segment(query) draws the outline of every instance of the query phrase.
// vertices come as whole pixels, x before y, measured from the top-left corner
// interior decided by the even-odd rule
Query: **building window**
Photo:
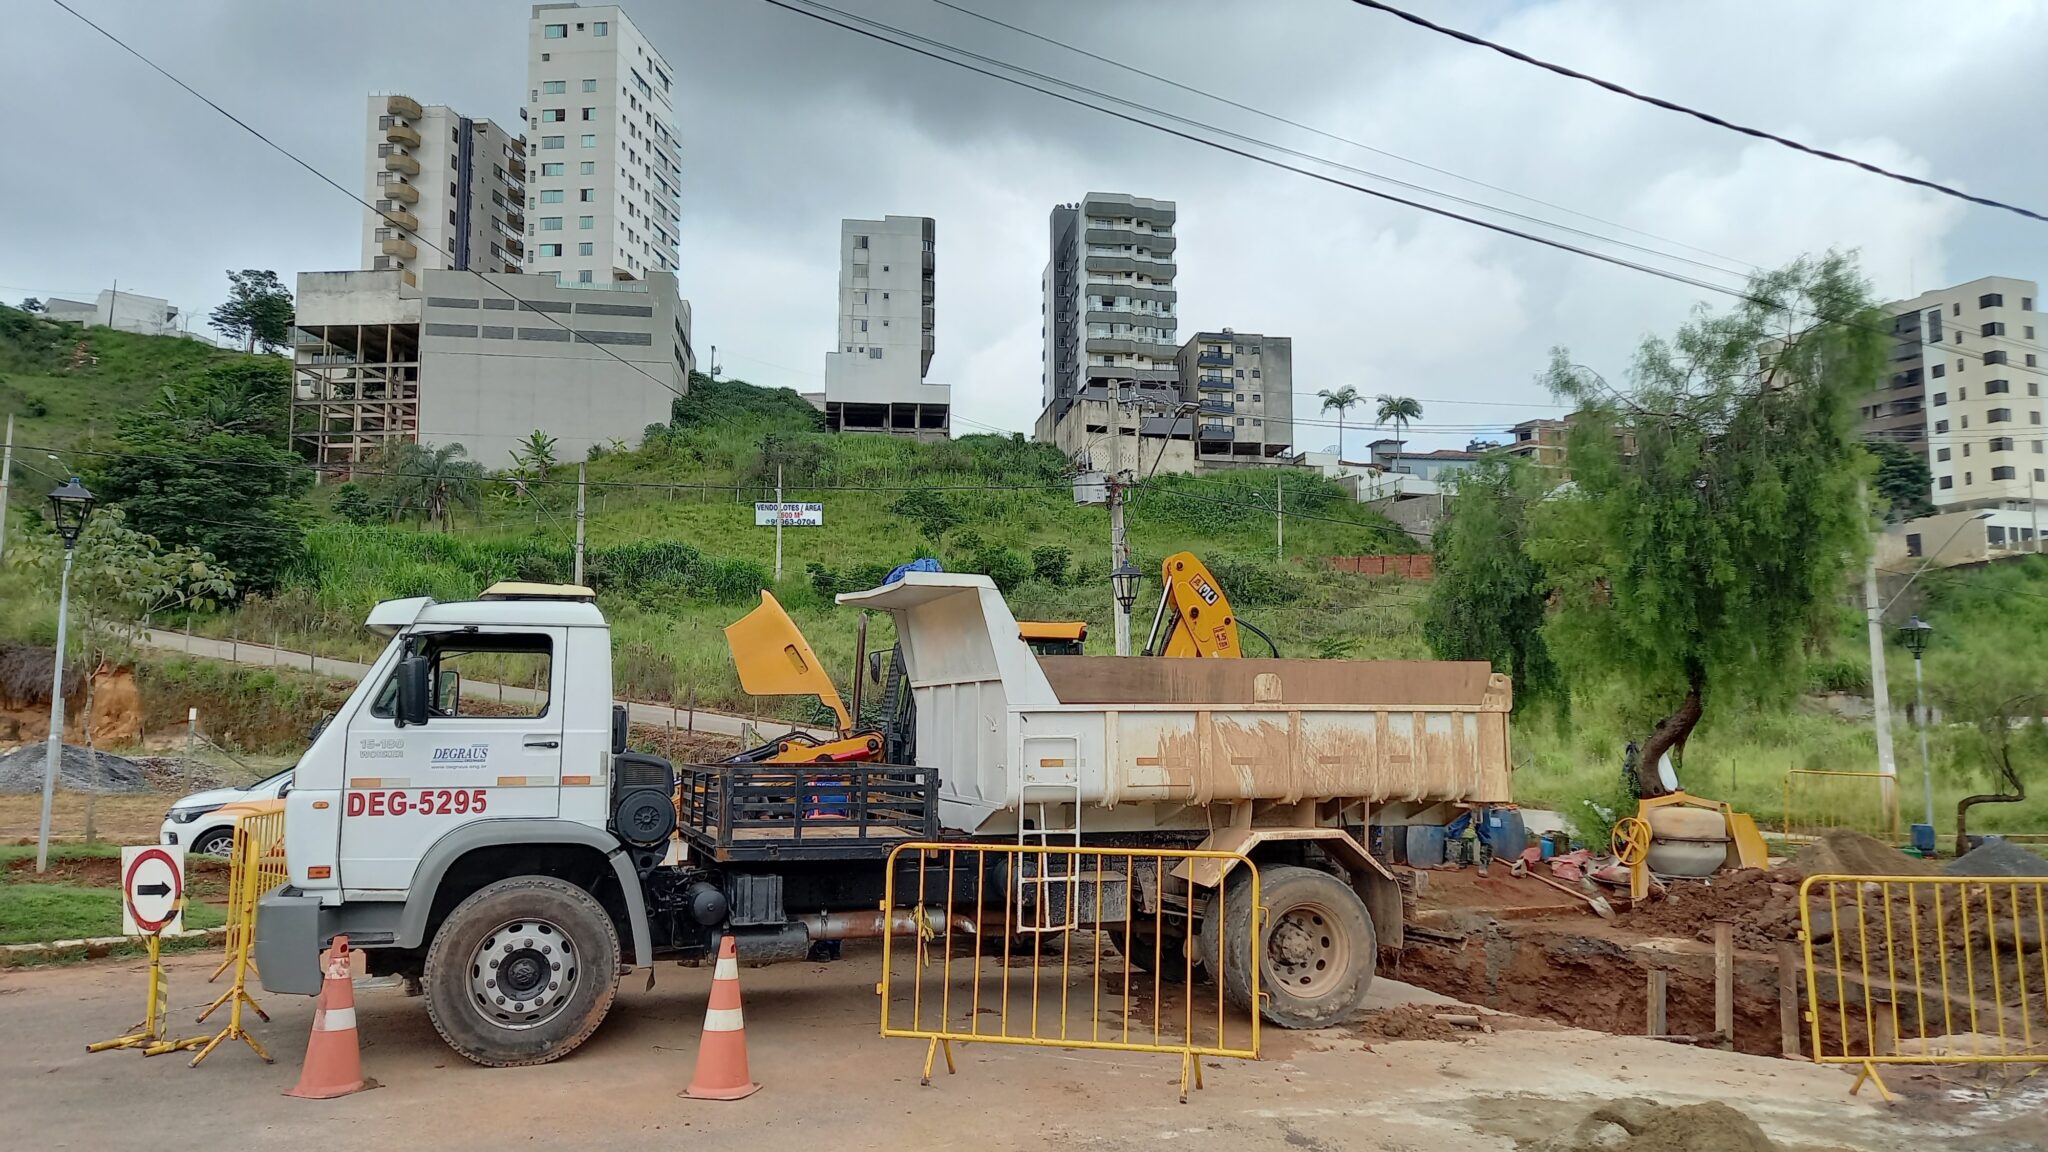
[[[595,113],[596,109],[593,107],[585,107],[581,109],[581,120],[586,121],[595,121]]]
[[[587,241],[578,243],[579,256],[590,256],[594,254],[594,243]]]
[[[2000,322],[1990,322],[1981,326],[1980,335],[1985,337],[2004,336],[2006,331],[2004,323]]]
[[[549,203],[563,203],[564,194],[562,190],[557,189],[541,190],[540,197],[540,202],[544,204]]]
[[[1988,450],[1996,452],[2010,451],[2014,449],[2014,440],[2009,437],[1996,437],[1989,441]]]
[[[1978,306],[1984,308],[2002,306],[2003,302],[2002,294],[1993,293],[1980,296]]]
[[[1261,375],[1261,371],[1257,368],[1251,369],[1251,378],[1258,379]]]
[[[1941,420],[1936,422],[1935,430],[1937,434],[1949,432],[1949,422],[1945,420]]]
[[[857,235],[855,238],[854,248],[857,250],[864,250],[869,248],[869,237],[865,235]]]
[[[2016,479],[2016,468],[2009,466],[2001,466],[1992,468],[1991,477],[1994,481]]]
[[[1945,406],[1948,401],[1948,397],[1946,393],[1938,393],[1933,396],[1932,402],[1933,406]]]
[[[578,271],[578,283],[593,283],[593,271],[589,269],[583,269]]]
[[[590,230],[594,228],[594,217],[586,215],[578,217],[578,228],[581,230]]]
[[[2030,411],[2030,424],[2038,425],[2042,423],[2042,415],[2039,410]]]
[[[543,257],[560,257],[562,254],[562,245],[558,243],[556,244],[542,244],[538,246],[538,254]]]
[[[1989,545],[2002,547],[2005,543],[2006,528],[1996,525],[1989,525],[1986,530],[1987,541]],[[2017,531],[2015,530],[2014,536],[2017,537]]]
[[[1987,351],[1983,356],[1983,361],[1986,366],[1997,365],[2005,365],[2008,361],[2008,353],[2003,350]]]
[[[589,203],[595,200],[595,190],[590,188],[584,188],[579,190],[579,201]]]
[[[2022,310],[2031,312],[2034,308],[2033,298],[2029,297],[2021,297],[2021,306]]]
[[[1988,381],[1985,387],[1985,391],[1990,394],[2004,394],[2010,392],[2010,384],[2008,380],[2002,379]]]
[[[566,81],[554,80],[556,81],[544,81],[540,91],[546,94],[565,94]]]
[[[602,21],[598,21],[592,23],[592,35],[598,37],[604,37],[608,36],[608,22]]]
[[[564,164],[560,162],[555,162],[551,163],[544,163],[542,166],[542,176],[558,176],[563,175]]]
[[[550,24],[544,26],[544,39],[556,39],[565,38],[567,34],[567,24]]]
[[[541,119],[544,123],[564,121],[566,113],[564,109],[554,108],[542,109]]]
[[[1943,490],[1947,490],[1953,488],[1953,477],[1949,476],[1944,476],[1939,478],[1938,483],[1938,487]]]
[[[597,81],[593,78],[586,78],[582,80],[582,86],[581,90],[587,93],[597,91]]]
[[[541,230],[562,230],[563,218],[559,217],[548,217],[540,219],[540,224]]]
[[[2048,446],[2044,446],[2044,441],[2040,440],[2033,440],[2031,443],[2031,451],[2035,454],[2042,454],[2048,450]]]
[[[1951,460],[1952,450],[1946,446],[1937,450],[1937,462],[1946,462]]]
[[[1996,408],[1989,411],[1987,415],[1987,422],[1992,423],[2009,422],[2012,417],[2011,410],[2007,408]]]
[[[1957,397],[1959,401],[1966,401],[1968,393],[1966,387],[1958,389]]]
[[[595,168],[595,161],[584,161],[579,163],[579,175],[593,175]]]
[[[1965,471],[1963,481],[1966,486],[1974,483],[1974,476],[1973,472]]]
[[[596,134],[583,134],[581,137],[581,146],[585,148],[594,148],[597,144],[597,138]]]
[[[869,347],[868,352],[869,358],[878,360],[883,358],[883,350],[879,347]]]
[[[1917,533],[1909,533],[1906,537],[1906,548],[1908,557],[1922,557],[1922,536]]]
[[[564,146],[564,136],[543,136],[541,145],[544,150],[562,149]]]

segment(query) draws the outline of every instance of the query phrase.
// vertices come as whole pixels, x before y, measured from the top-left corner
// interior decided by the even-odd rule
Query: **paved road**
[[[1580,1031],[1508,1029],[1459,1041],[1387,1042],[1341,1028],[1303,1034],[1267,1029],[1262,1061],[1205,1061],[1206,1089],[1178,1105],[1174,1055],[956,1045],[957,1074],[918,1086],[925,1045],[876,1035],[878,953],[849,944],[845,961],[741,970],[751,1072],[764,1091],[738,1104],[679,1100],[696,1059],[710,970],[662,965],[654,991],[628,978],[606,1024],[576,1054],[546,1067],[487,1071],[455,1057],[435,1035],[422,1000],[406,998],[387,981],[359,981],[355,992],[364,1071],[384,1088],[323,1103],[284,1098],[304,1055],[313,1001],[256,992],[274,1019],[249,1025],[279,1061],[267,1066],[239,1045],[226,1045],[196,1071],[182,1057],[84,1053],[85,1042],[122,1034],[136,1019],[146,978],[139,962],[101,962],[72,968],[0,971],[0,1059],[0,1106],[8,1148],[121,1150],[205,1147],[436,1149],[690,1147],[729,1152],[787,1152],[791,1149],[1089,1149],[1261,1152],[1501,1152],[1566,1131],[1604,1101],[1635,1095],[1674,1105],[1721,1099],[1751,1116],[1787,1149],[1951,1150],[2038,1147],[2043,1131],[2039,1099],[1946,1104],[1921,1097],[1889,1111],[1868,1092],[1852,1098],[1844,1070]],[[192,1018],[219,988],[205,983],[210,956],[176,956],[167,962],[174,1033],[199,1034]],[[1415,998],[1383,979],[1373,999],[1382,1006]],[[1903,1073],[1891,1082],[1922,1097],[1947,1091],[1939,1086],[1916,1091]]]
[[[370,671],[366,664],[245,642],[224,641],[167,630],[136,628],[134,641],[143,646],[247,665],[283,667],[357,681]],[[787,731],[791,726],[773,719],[756,720],[697,708],[693,717],[687,709],[671,709],[668,705],[621,701],[628,704],[633,723],[661,727],[673,724],[712,734],[740,737],[748,724],[765,737]],[[527,703],[542,703],[542,693],[530,688],[466,679],[461,692],[467,697]],[[828,730],[806,729],[820,736],[832,735]]]

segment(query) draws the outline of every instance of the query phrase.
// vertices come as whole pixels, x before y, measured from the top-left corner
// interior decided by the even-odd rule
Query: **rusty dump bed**
[[[1373,806],[1509,802],[1509,681],[1482,662],[1400,662],[1142,657],[1034,656],[999,594],[985,575],[912,572],[896,583],[839,599],[892,613],[915,704],[917,762],[938,770],[941,814],[945,827],[991,834],[1012,826],[1028,804],[1080,802],[1095,829],[1208,828],[1216,819],[1206,806],[1251,801],[1358,801]]]

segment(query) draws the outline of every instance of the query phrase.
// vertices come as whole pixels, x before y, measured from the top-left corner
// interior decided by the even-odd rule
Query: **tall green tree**
[[[1421,418],[1423,411],[1420,402],[1411,397],[1400,397],[1389,394],[1380,394],[1376,399],[1376,410],[1375,423],[1379,426],[1391,425],[1395,430],[1398,454],[1405,448],[1405,432],[1410,423]]]
[[[468,459],[465,447],[457,442],[430,448],[407,440],[389,443],[369,460],[365,470],[372,473],[370,489],[391,508],[394,518],[423,517],[430,526],[444,530],[451,526],[454,509],[461,508],[474,512],[480,509],[484,475],[482,465]]]
[[[1894,442],[1879,441],[1866,444],[1866,449],[1876,458],[1877,466],[1873,488],[1886,504],[1886,519],[1894,523],[1932,514],[1935,510],[1931,500],[1932,482],[1931,471],[1924,453]]]
[[[557,463],[557,439],[536,428],[510,454],[513,461],[514,494],[532,507],[537,522],[549,502],[546,482]]]
[[[1517,710],[1533,700],[1559,694],[1560,680],[1544,634],[1549,585],[1545,573],[1529,552],[1531,512],[1546,494],[1544,481],[1528,461],[1493,451],[1462,476],[1434,536],[1435,575],[1430,584],[1423,623],[1423,635],[1437,659],[1484,660],[1513,679]]]
[[[292,295],[274,271],[246,269],[239,272],[227,271],[231,286],[229,299],[214,309],[209,318],[209,325],[226,337],[243,342],[245,351],[253,352],[259,345],[271,352],[288,344],[294,312]]]
[[[1667,749],[1678,760],[1707,706],[1783,701],[1798,688],[1801,646],[1867,547],[1869,514],[1859,492],[1871,468],[1855,437],[1855,399],[1885,369],[1887,330],[1850,258],[1833,253],[1754,278],[1743,301],[1724,314],[1699,313],[1670,339],[1646,339],[1634,359],[1628,400],[1574,366],[1563,349],[1556,351],[1548,379],[1554,393],[1580,407],[1566,446],[1572,487],[1542,508],[1543,527],[1530,544],[1561,602],[1547,639],[1574,683],[1612,682],[1628,704],[1631,722],[1644,725],[1643,764],[1653,767]]]
[[[1364,402],[1363,398],[1355,386],[1347,385],[1335,390],[1325,389],[1318,391],[1317,395],[1321,403],[1321,412],[1337,411],[1338,419],[1337,457],[1341,463],[1345,450],[1345,424],[1349,410]]]

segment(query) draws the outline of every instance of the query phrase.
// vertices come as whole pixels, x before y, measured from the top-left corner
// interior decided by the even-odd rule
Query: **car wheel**
[[[198,854],[226,858],[231,856],[234,842],[234,836],[232,827],[210,829],[193,841],[191,851]]]

